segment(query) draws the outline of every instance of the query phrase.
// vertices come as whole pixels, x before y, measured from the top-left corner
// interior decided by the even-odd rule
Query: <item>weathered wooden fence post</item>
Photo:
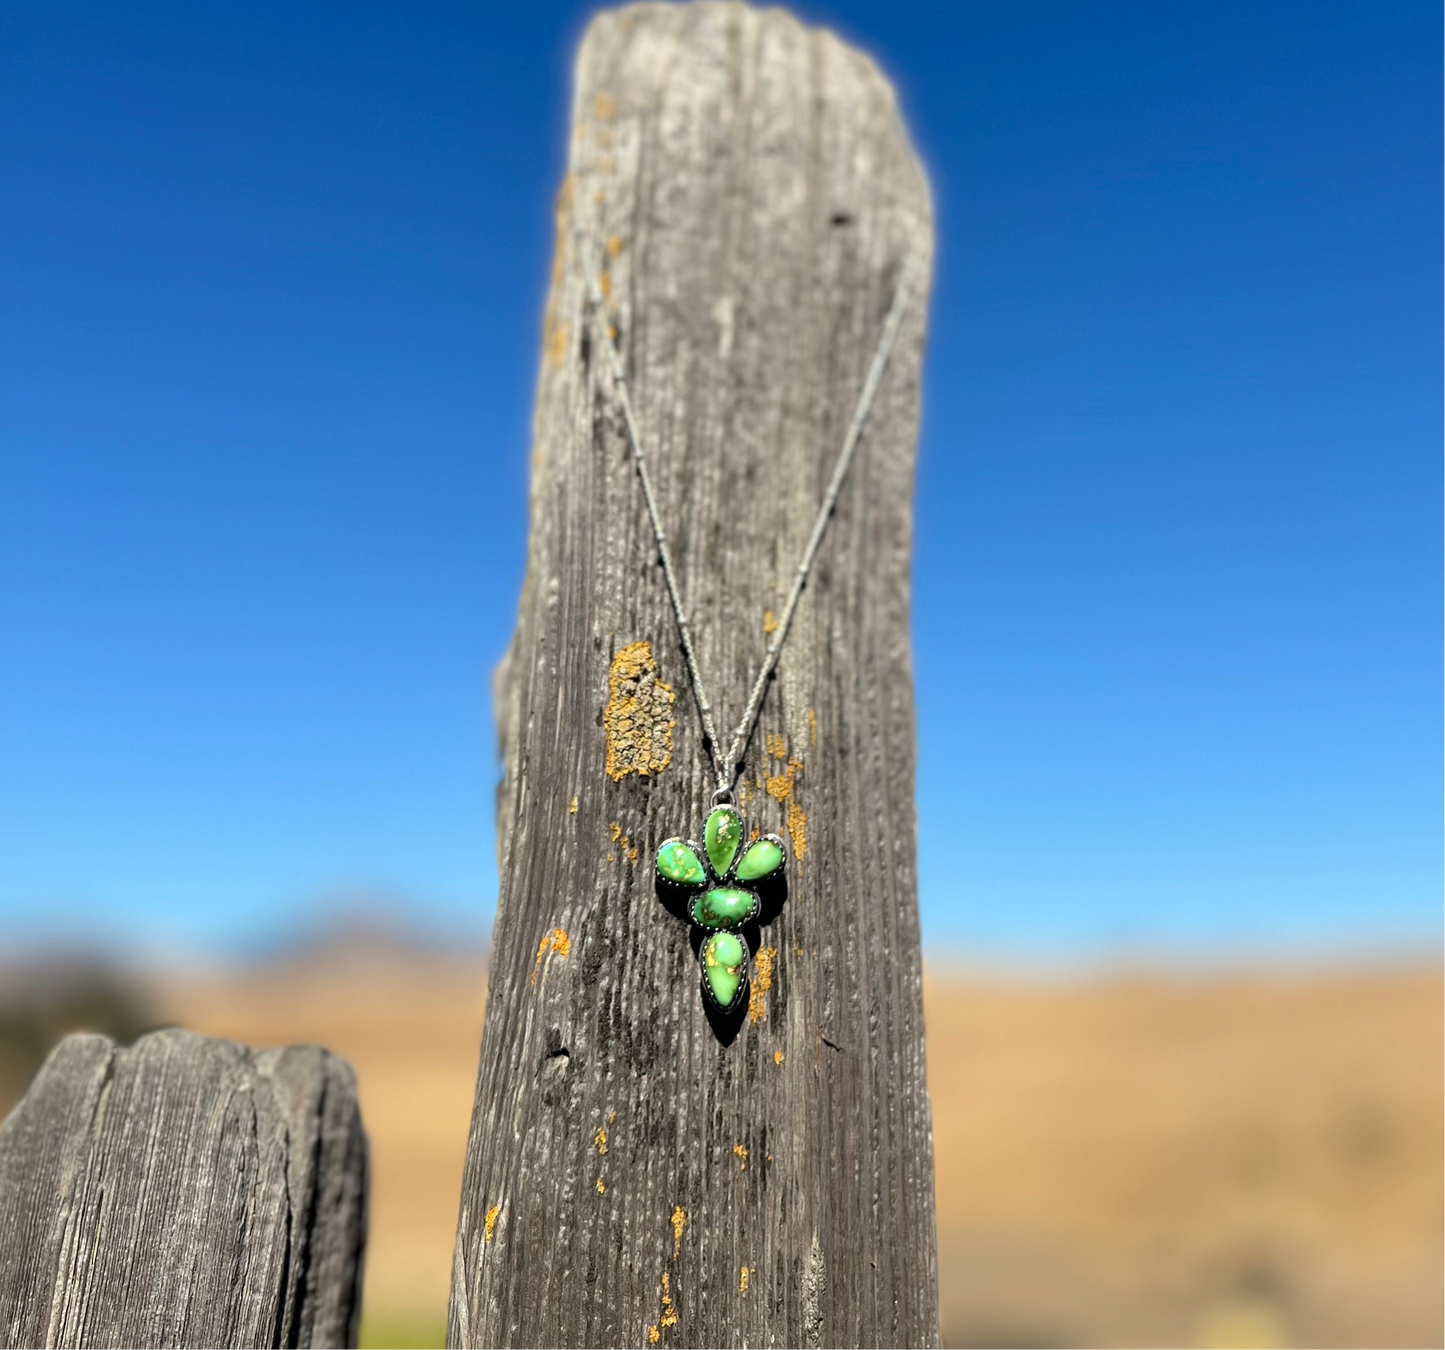
[[[937,1343],[933,1167],[925,1076],[915,872],[914,721],[908,625],[911,500],[926,295],[915,298],[746,757],[740,803],[750,824],[792,840],[789,898],[759,937],[751,1008],[729,1044],[705,1018],[688,931],[655,898],[651,858],[664,837],[699,832],[713,783],[615,392],[586,305],[585,268],[600,269],[707,681],[725,729],[740,715],[910,253],[932,246],[930,194],[887,83],[867,57],[780,11],[700,3],[632,6],[596,17],[581,47],[536,410],[528,565],[515,637],[496,684],[506,774],[498,802],[502,876],[480,1068],[460,1212],[449,1335],[457,1345],[923,1345]]]
[[[55,1049],[0,1132],[0,1344],[7,1346],[354,1346],[366,1221],[367,1155],[350,1067],[317,1046],[296,1046],[254,1054],[240,1045],[173,1030],[148,1035],[126,1049],[98,1035],[70,1035]]]

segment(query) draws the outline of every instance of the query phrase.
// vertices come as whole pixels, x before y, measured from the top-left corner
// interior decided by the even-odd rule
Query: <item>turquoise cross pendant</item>
[[[778,834],[764,834],[744,845],[744,823],[740,812],[729,803],[715,806],[706,819],[703,845],[681,838],[666,839],[658,850],[654,864],[659,885],[691,897],[686,914],[704,934],[699,953],[704,994],[720,1013],[729,1014],[741,1006],[749,984],[749,953],[739,930],[758,917],[762,904],[758,888],[780,879],[786,860],[786,846]]]

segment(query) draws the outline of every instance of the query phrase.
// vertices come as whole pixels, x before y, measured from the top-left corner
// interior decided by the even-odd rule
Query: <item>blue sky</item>
[[[929,946],[1024,961],[1156,953],[1254,958],[1439,945],[1441,930],[1440,13],[1432,4],[809,4],[800,11],[871,49],[893,77],[934,181],[940,237],[920,450],[915,589],[922,915]],[[402,909],[419,929],[481,938],[495,899],[489,673],[511,630],[522,569],[530,409],[574,47],[588,8],[575,5],[13,4],[0,17],[0,915],[11,938],[242,951],[357,899]]]

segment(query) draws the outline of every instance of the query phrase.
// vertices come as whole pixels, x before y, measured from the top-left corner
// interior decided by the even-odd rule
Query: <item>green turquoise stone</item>
[[[693,905],[693,921],[702,926],[712,928],[734,928],[748,919],[754,906],[755,896],[751,891],[730,887],[719,887],[706,891]]]
[[[668,881],[680,885],[700,885],[706,881],[706,874],[703,864],[689,845],[679,840],[669,840],[662,845],[657,853],[656,865],[658,873]]]
[[[709,937],[703,949],[703,969],[711,994],[721,1008],[730,1010],[738,998],[745,979],[746,958],[744,945],[737,936],[728,932],[719,932]]]
[[[731,866],[742,838],[743,830],[742,818],[735,808],[728,806],[718,806],[710,813],[706,822],[704,836],[704,845],[714,872],[719,877],[725,876]]]
[[[783,861],[783,851],[777,843],[769,839],[758,839],[752,843],[745,853],[737,868],[736,876],[739,880],[748,881],[758,880],[769,875],[778,869]]]

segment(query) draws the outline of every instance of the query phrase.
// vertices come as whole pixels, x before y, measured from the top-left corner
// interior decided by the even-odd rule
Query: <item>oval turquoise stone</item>
[[[680,885],[699,885],[706,881],[706,873],[703,864],[688,844],[680,840],[671,840],[665,842],[659,849],[656,860],[657,871],[668,881]]]
[[[693,905],[693,920],[700,925],[711,928],[731,928],[740,925],[751,915],[755,900],[753,892],[734,887],[718,887],[707,891]]]
[[[720,878],[725,876],[731,866],[742,838],[743,830],[742,818],[735,808],[723,805],[715,808],[707,818],[704,834],[704,846],[715,874]]]
[[[777,870],[783,862],[783,852],[780,846],[770,839],[758,839],[750,845],[739,864],[736,875],[739,880],[749,881],[761,879]]]
[[[708,939],[703,950],[703,963],[704,975],[713,998],[724,1011],[730,1010],[738,999],[745,980],[745,950],[742,943],[734,934],[723,932],[714,934]]]

